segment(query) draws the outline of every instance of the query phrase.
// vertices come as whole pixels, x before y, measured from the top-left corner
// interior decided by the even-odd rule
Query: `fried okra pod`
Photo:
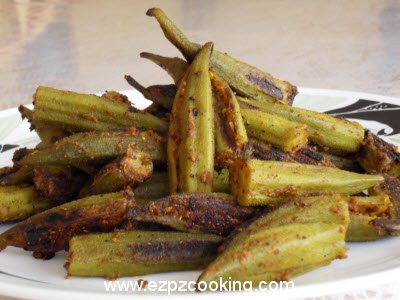
[[[136,199],[157,199],[169,195],[168,173],[164,172],[156,172],[151,175],[151,177],[141,184],[134,188],[134,194]],[[229,193],[229,173],[227,169],[223,169],[219,171],[214,171],[213,182],[213,191],[217,193]]]
[[[210,76],[213,90],[214,100],[214,114],[215,136],[215,146],[216,160],[219,167],[227,167],[236,159],[242,156],[242,154],[247,144],[248,140],[246,129],[242,117],[238,102],[234,93],[226,82],[217,76],[214,72],[210,71]]]
[[[55,205],[39,197],[33,186],[29,185],[13,185],[11,186],[6,186],[0,187],[0,223],[16,221],[22,220],[27,218],[36,213],[47,209]]]
[[[241,110],[241,114],[244,120],[248,134],[253,137],[265,142],[269,143],[285,152],[293,152],[307,145],[309,132],[306,125],[305,125],[288,120],[285,118],[264,112],[243,108]]]
[[[163,138],[157,134],[151,131],[144,131],[134,128],[128,128],[124,130],[116,130],[100,132],[90,132],[78,133],[62,139],[57,142],[49,148],[34,151],[21,159],[20,164],[29,166],[46,165],[65,165],[85,163],[107,162],[125,153],[128,147],[133,147],[140,152],[145,153],[152,159],[155,164],[163,163],[166,161],[165,154],[165,143]]]
[[[8,246],[12,246],[22,248],[28,251],[33,251],[45,253],[53,253],[67,249],[69,240],[75,235],[93,232],[106,232],[114,229],[126,220],[126,212],[132,201],[126,196],[124,192],[119,193],[107,194],[93,196],[66,203],[41,212],[17,224],[0,235],[0,249],[4,249]]]
[[[369,172],[386,173],[391,176],[396,177],[400,177],[400,154],[397,147],[387,142],[375,135],[368,131],[367,130],[363,144],[360,150],[357,154],[357,159],[360,164],[365,171]]]
[[[212,43],[206,43],[187,71],[179,86],[172,109],[167,142],[167,153],[170,190],[172,193],[179,192],[211,192],[212,188],[214,165],[214,133],[213,129],[214,121],[213,104],[211,82],[209,75],[209,58],[213,47]]]
[[[297,92],[297,88],[288,82],[274,78],[271,74],[264,72],[253,66],[247,64],[218,51],[213,51],[211,58],[211,67],[215,70],[216,74],[226,81],[238,94],[248,97],[263,101],[271,101],[278,100],[284,103],[291,105]],[[185,35],[180,30],[165,14],[160,8],[152,8],[147,11],[147,15],[155,17],[163,30],[165,36],[173,45],[179,49],[188,61],[192,61],[200,50],[201,45],[189,41]]]
[[[81,190],[80,195],[82,197],[90,195],[109,193],[123,190],[125,187],[129,186],[133,187],[143,182],[148,178],[149,178],[153,171],[153,165],[151,160],[148,155],[134,150],[130,146],[127,150],[125,155],[106,165],[96,174],[90,183]]]
[[[323,166],[332,167],[336,167],[325,154],[319,152],[312,146],[306,146],[296,151],[291,153],[287,153],[269,144],[253,138],[249,139],[249,150],[252,156],[257,159],[271,161],[275,161],[296,162],[306,164]]]
[[[215,235],[173,232],[135,231],[83,235],[74,237],[70,241],[68,254],[65,265],[69,276],[101,276],[113,279],[123,276],[137,276],[156,273],[181,271],[202,269],[216,257],[218,247],[224,238]]]
[[[173,100],[176,92],[176,85],[159,85],[147,87],[147,88],[142,85],[131,76],[129,75],[125,75],[125,78],[128,83],[137,90],[142,93],[145,98],[154,102],[158,104],[167,109],[171,109]]]
[[[219,249],[222,253],[205,269],[198,279],[198,284],[208,283],[217,279],[228,280],[251,281],[255,284],[261,281],[273,281],[288,280],[292,277],[312,270],[318,267],[329,264],[333,260],[337,258],[344,258],[346,254],[345,239],[346,230],[349,224],[349,212],[347,203],[338,195],[323,196],[297,199],[280,205],[271,211],[267,211],[246,225],[238,227],[224,242]]]
[[[244,281],[252,281],[254,285],[262,281],[266,282],[273,281],[286,281],[295,276],[308,272],[321,266],[330,264],[334,259],[346,257],[345,235],[346,229],[342,224],[336,223],[293,223],[280,226],[263,226],[254,230],[251,235],[242,236],[238,242],[234,238],[221,254],[210,264],[206,268],[198,278],[198,285],[213,281],[218,282],[227,280]]]
[[[151,53],[146,52],[142,52],[141,54],[140,52],[140,57],[147,59],[153,62],[165,70],[171,76],[175,83],[175,84],[179,84],[180,81],[186,72],[187,68],[189,67],[189,63],[182,59],[177,57],[166,57],[159,55]]]
[[[384,229],[388,235],[400,235],[400,179],[391,176],[386,174],[383,174],[385,181],[379,185],[374,187],[369,190],[369,195],[379,195],[386,194],[389,196],[390,200],[393,205],[395,213],[392,218],[379,218],[372,221],[374,225]]]
[[[364,129],[360,124],[343,119],[334,117],[326,114],[281,104],[264,101],[264,102],[238,97],[238,100],[242,108],[248,108],[258,111],[262,111],[279,116],[291,121],[306,125],[309,131],[309,140],[319,145],[327,147],[335,151],[343,153],[348,153],[357,152],[360,148],[364,139]]]
[[[253,159],[249,159],[235,162],[230,169],[230,185],[231,193],[237,197],[238,201],[241,205],[263,205],[274,204],[283,200],[299,196],[308,196],[316,194],[323,194],[336,193],[346,195],[350,195],[358,193],[383,181],[383,177],[379,175],[358,174],[334,168],[286,162],[264,161]]]
[[[15,185],[23,184],[32,183],[33,174],[33,170],[32,167],[28,166],[24,165],[26,166],[16,166],[9,168],[7,172],[0,174],[0,186]]]
[[[49,201],[61,203],[74,199],[87,180],[87,176],[83,173],[69,166],[35,166],[34,171],[33,180],[35,188],[41,197]]]
[[[100,97],[95,95],[81,94],[73,92],[54,89],[49,87],[39,86],[34,95],[34,104],[33,117],[32,121],[34,125],[42,123],[55,125],[73,131],[82,131],[105,130],[129,127],[135,127],[154,130],[164,134],[167,131],[168,123],[148,113],[138,111],[123,103],[104,97]]]
[[[141,205],[136,205],[129,209],[127,214],[129,221],[154,223],[168,226],[176,230],[187,232],[198,232],[211,233],[221,235],[228,235],[234,228],[257,214],[261,210],[251,207],[244,207],[240,206],[233,201],[231,196],[226,194],[216,194],[210,193],[206,194],[200,193],[194,193],[192,194],[178,194],[169,196]]]

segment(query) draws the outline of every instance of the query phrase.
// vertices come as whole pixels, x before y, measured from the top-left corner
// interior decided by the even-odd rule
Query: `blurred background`
[[[400,0],[356,0],[336,1],[316,0],[256,1],[232,0],[228,1],[196,0],[154,1],[114,0],[59,1],[55,0],[0,0],[0,109],[16,106],[21,103],[29,103],[37,85],[45,85],[82,92],[101,92],[105,90],[121,90],[130,88],[123,79],[123,74],[130,74],[145,84],[167,83],[169,77],[160,69],[148,61],[139,58],[140,51],[150,51],[165,55],[179,55],[178,51],[165,39],[156,21],[145,15],[146,10],[153,6],[161,6],[191,39],[198,42],[215,41],[215,47],[299,86],[361,91],[400,97]]]

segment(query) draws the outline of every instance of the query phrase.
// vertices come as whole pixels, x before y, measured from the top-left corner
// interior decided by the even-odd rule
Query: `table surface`
[[[152,6],[161,6],[191,39],[199,42],[214,41],[217,48],[299,86],[360,91],[400,97],[400,0],[353,1],[298,0],[278,1],[245,1],[241,0],[221,1],[206,0],[200,1],[138,1],[116,0],[63,1],[47,0],[35,1],[23,0],[17,1],[1,0],[0,7],[0,110],[31,102],[31,96],[39,84],[82,92],[95,92],[130,89],[122,76],[130,74],[145,84],[169,83],[169,78],[163,71],[148,61],[139,58],[139,52],[146,51],[173,56],[180,55],[164,37],[156,22],[144,14]]]

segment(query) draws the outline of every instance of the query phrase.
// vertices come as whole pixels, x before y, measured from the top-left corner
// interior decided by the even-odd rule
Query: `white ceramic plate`
[[[295,288],[290,290],[259,292],[252,292],[251,296],[265,299],[269,297],[284,299],[352,293],[356,291],[374,290],[374,287],[392,282],[400,277],[400,237],[384,239],[376,242],[349,244],[348,259],[335,261],[330,265],[294,279]],[[74,278],[64,279],[65,273],[63,266],[65,253],[60,253],[54,258],[48,261],[37,260],[32,258],[29,253],[10,247],[0,253],[0,295],[6,295],[23,298],[46,299],[85,299],[92,297],[98,299],[117,297],[133,297],[132,292],[106,292],[102,278]],[[300,93],[296,98],[295,105],[301,107],[323,112],[329,112],[337,115],[356,120],[391,143],[400,145],[400,99],[361,93],[314,89],[300,89]],[[29,125],[22,121],[16,108],[0,112],[0,166],[10,165],[13,151],[16,147],[33,147],[38,141],[36,134],[29,131]],[[144,276],[140,278],[147,280],[195,280],[199,273],[195,271]],[[175,292],[173,297],[184,297],[205,298],[216,297],[243,298],[243,293],[194,293],[190,294]],[[136,91],[123,92],[139,107],[145,107],[149,103]],[[138,292],[144,297],[153,299],[167,296],[166,292]],[[135,281],[139,278],[123,278],[119,281],[126,280]],[[9,226],[0,226],[0,232],[4,231]]]

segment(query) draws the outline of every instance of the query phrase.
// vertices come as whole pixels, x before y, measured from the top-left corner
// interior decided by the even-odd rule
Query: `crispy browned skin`
[[[87,178],[83,173],[68,166],[57,167],[49,166],[38,166],[34,168],[33,175],[34,173],[33,179],[35,187],[41,197],[50,201],[59,202],[61,203],[69,201],[75,198],[80,190],[86,182]]]
[[[385,174],[383,176],[385,180],[379,187],[375,187],[371,192],[374,193],[378,193],[383,192],[389,195],[390,199],[394,206],[396,211],[397,215],[395,219],[380,218],[373,221],[374,224],[386,230],[388,234],[395,235],[399,234],[400,230],[400,179],[395,178]]]
[[[13,246],[22,248],[29,251],[35,251],[37,255],[45,253],[48,257],[50,253],[53,253],[67,249],[69,240],[75,235],[93,232],[106,232],[112,230],[122,223],[126,220],[126,212],[132,201],[122,193],[112,193],[114,194],[100,195],[89,197],[64,204],[37,214],[16,225],[0,235],[0,251],[8,246]]]
[[[293,153],[287,153],[271,145],[255,139],[250,139],[249,143],[252,149],[252,153],[253,157],[263,160],[279,161],[290,162],[295,162],[313,165],[318,165],[323,166],[334,167],[334,164],[328,159],[326,155],[318,152],[314,146],[308,146],[304,147]]]
[[[238,205],[233,201],[225,200],[221,194],[208,194],[196,193],[194,194],[179,194],[173,195],[142,205],[136,205],[128,210],[127,216],[131,221],[135,221],[156,223],[169,226],[177,230],[189,232],[198,232],[211,233],[225,236],[229,234],[234,228],[260,212],[262,209],[250,207],[243,207]]]
[[[360,164],[367,172],[388,173],[397,178],[400,174],[400,154],[396,146],[386,142],[377,136],[366,130],[365,138],[362,146],[360,150],[357,154],[357,158]]]

